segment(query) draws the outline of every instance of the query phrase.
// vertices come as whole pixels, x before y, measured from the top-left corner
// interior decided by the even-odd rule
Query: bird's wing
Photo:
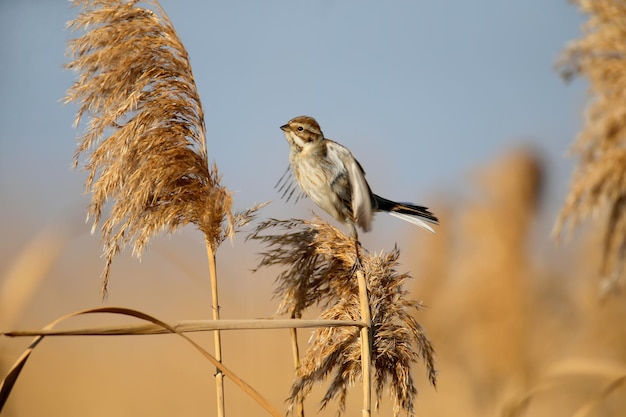
[[[359,163],[348,149],[335,142],[331,141],[331,145],[328,150],[335,151],[347,170],[351,187],[351,202],[353,215],[355,223],[366,232],[371,229],[372,211],[371,190],[365,178],[365,172]]]
[[[301,198],[306,196],[306,194],[300,190],[293,176],[293,172],[290,165],[288,166],[284,173],[280,178],[274,187],[281,194],[281,198],[284,198],[288,202],[296,193],[295,202],[297,202]]]

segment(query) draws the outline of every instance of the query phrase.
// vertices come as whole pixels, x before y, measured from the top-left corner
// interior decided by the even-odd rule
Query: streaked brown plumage
[[[356,225],[366,232],[371,229],[372,215],[378,211],[384,211],[434,233],[434,229],[427,223],[438,224],[438,220],[426,207],[418,206],[408,203],[398,203],[379,196],[372,192],[365,178],[364,170],[348,149],[336,142],[325,138],[316,120],[308,116],[297,116],[281,127],[290,146],[290,163],[293,174],[302,191],[320,207],[336,219],[349,227],[352,236],[357,237]]]

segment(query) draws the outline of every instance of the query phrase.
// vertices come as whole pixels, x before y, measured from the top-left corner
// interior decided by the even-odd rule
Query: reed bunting
[[[379,196],[372,192],[365,178],[365,172],[350,150],[336,142],[324,137],[319,125],[314,118],[307,116],[299,116],[292,119],[286,124],[280,127],[283,132],[290,147],[290,164],[292,172],[301,190],[316,204],[337,220],[347,225],[353,238],[358,239],[356,225],[366,232],[371,229],[372,217],[375,212],[383,211],[434,233],[433,228],[427,223],[438,224],[438,219],[427,208],[407,203],[398,203]],[[287,187],[284,194],[292,195],[295,189]]]

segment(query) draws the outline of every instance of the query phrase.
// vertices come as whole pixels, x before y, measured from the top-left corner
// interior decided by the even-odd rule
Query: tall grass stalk
[[[48,226],[37,234],[19,253],[13,260],[5,265],[5,272],[0,283],[0,322],[3,327],[11,327],[24,313],[29,302],[63,252],[67,247],[70,241],[74,237],[75,231],[70,229],[69,225],[63,223],[59,225],[57,221],[54,226]]]
[[[220,308],[218,292],[217,270],[215,254],[209,241],[207,239],[206,244],[207,254],[209,265],[211,289],[212,301],[212,314],[213,320],[220,320]],[[224,377],[223,373],[218,367],[215,374],[217,401],[217,416],[225,416]],[[220,330],[214,330],[214,346],[215,356],[218,361],[222,363],[222,356],[221,335]]]
[[[290,328],[290,336],[292,351],[294,365],[294,369],[298,369],[300,365],[300,352],[298,340],[298,333],[297,328]],[[295,416],[300,417],[304,417],[304,400],[302,395],[298,394],[296,401],[296,405]],[[292,319],[295,318],[292,313]]]
[[[73,5],[81,7],[79,15],[67,25],[81,34],[68,44],[72,61],[66,66],[80,73],[78,79],[68,91],[64,101],[78,103],[76,125],[85,115],[90,119],[85,132],[80,136],[75,158],[75,166],[82,155],[87,154],[85,168],[89,173],[85,186],[92,196],[89,215],[93,220],[93,231],[98,227],[106,203],[111,202],[111,209],[101,228],[105,259],[102,288],[103,294],[107,292],[112,261],[120,250],[132,242],[134,254],[139,257],[152,237],[163,231],[170,233],[187,224],[193,224],[205,235],[212,295],[212,317],[219,320],[215,251],[226,238],[233,235],[238,227],[248,222],[258,206],[233,216],[231,192],[221,185],[216,165],[208,162],[204,115],[187,53],[167,15],[156,0],[142,2],[114,0],[75,0]],[[223,373],[218,370],[216,374],[219,417],[224,415]],[[215,354],[219,361],[222,357],[220,333],[215,331]]]
[[[367,284],[363,271],[359,268],[356,272],[358,285],[361,320],[366,326],[362,327],[360,331],[361,345],[361,356],[363,396],[363,400],[362,417],[370,417],[371,413],[371,364],[372,360],[371,355],[371,317],[370,304],[368,295]]]

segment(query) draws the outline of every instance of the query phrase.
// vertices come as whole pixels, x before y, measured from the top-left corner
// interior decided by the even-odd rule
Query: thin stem
[[[360,329],[361,345],[361,354],[363,386],[363,402],[362,417],[371,417],[371,341],[370,337],[371,327],[371,315],[366,280],[362,268],[358,266],[356,273],[359,289],[359,293],[361,316],[361,321],[368,326]]]
[[[56,319],[42,328],[41,333],[50,334],[54,327],[60,323],[74,317],[90,314],[97,314],[108,313],[129,316],[150,322],[154,325],[162,328],[169,333],[174,333],[188,342],[208,360],[219,369],[237,386],[238,386],[270,414],[275,417],[281,417],[284,415],[276,409],[272,404],[251,386],[244,381],[193,340],[172,326],[154,317],[139,311],[126,308],[116,307],[100,307],[74,312]],[[0,381],[0,411],[5,403],[20,373],[33,350],[46,335],[42,334],[36,338],[13,366],[7,375],[4,380]]]
[[[290,331],[292,350],[294,365],[296,371],[300,365],[300,361],[299,346],[297,336],[297,328],[291,328]],[[298,392],[297,404],[296,417],[304,417],[303,398],[300,392]],[[293,313],[291,317],[292,319],[296,318],[294,314]]]
[[[361,328],[366,327],[361,321],[338,320],[268,319],[233,319],[229,320],[187,320],[167,323],[178,332],[182,333],[211,331],[280,329],[302,328],[337,327],[353,326]],[[143,335],[170,334],[170,331],[154,324],[131,324],[127,325],[113,325],[98,327],[86,327],[77,329],[55,330],[26,330],[1,332],[0,335],[10,337],[53,336],[98,336]]]
[[[299,357],[299,347],[297,337],[297,329],[295,328],[291,328],[290,330],[292,349],[293,358],[294,362],[294,366],[297,370],[300,364]]]
[[[212,300],[212,314],[213,320],[220,320],[217,281],[216,261],[214,251],[208,239],[205,239],[208,257],[211,286]],[[224,406],[224,374],[220,369],[216,369],[215,377],[216,381],[217,407],[217,417],[225,417]],[[215,358],[221,363],[222,362],[221,339],[221,334],[219,330],[213,331],[214,337]]]

